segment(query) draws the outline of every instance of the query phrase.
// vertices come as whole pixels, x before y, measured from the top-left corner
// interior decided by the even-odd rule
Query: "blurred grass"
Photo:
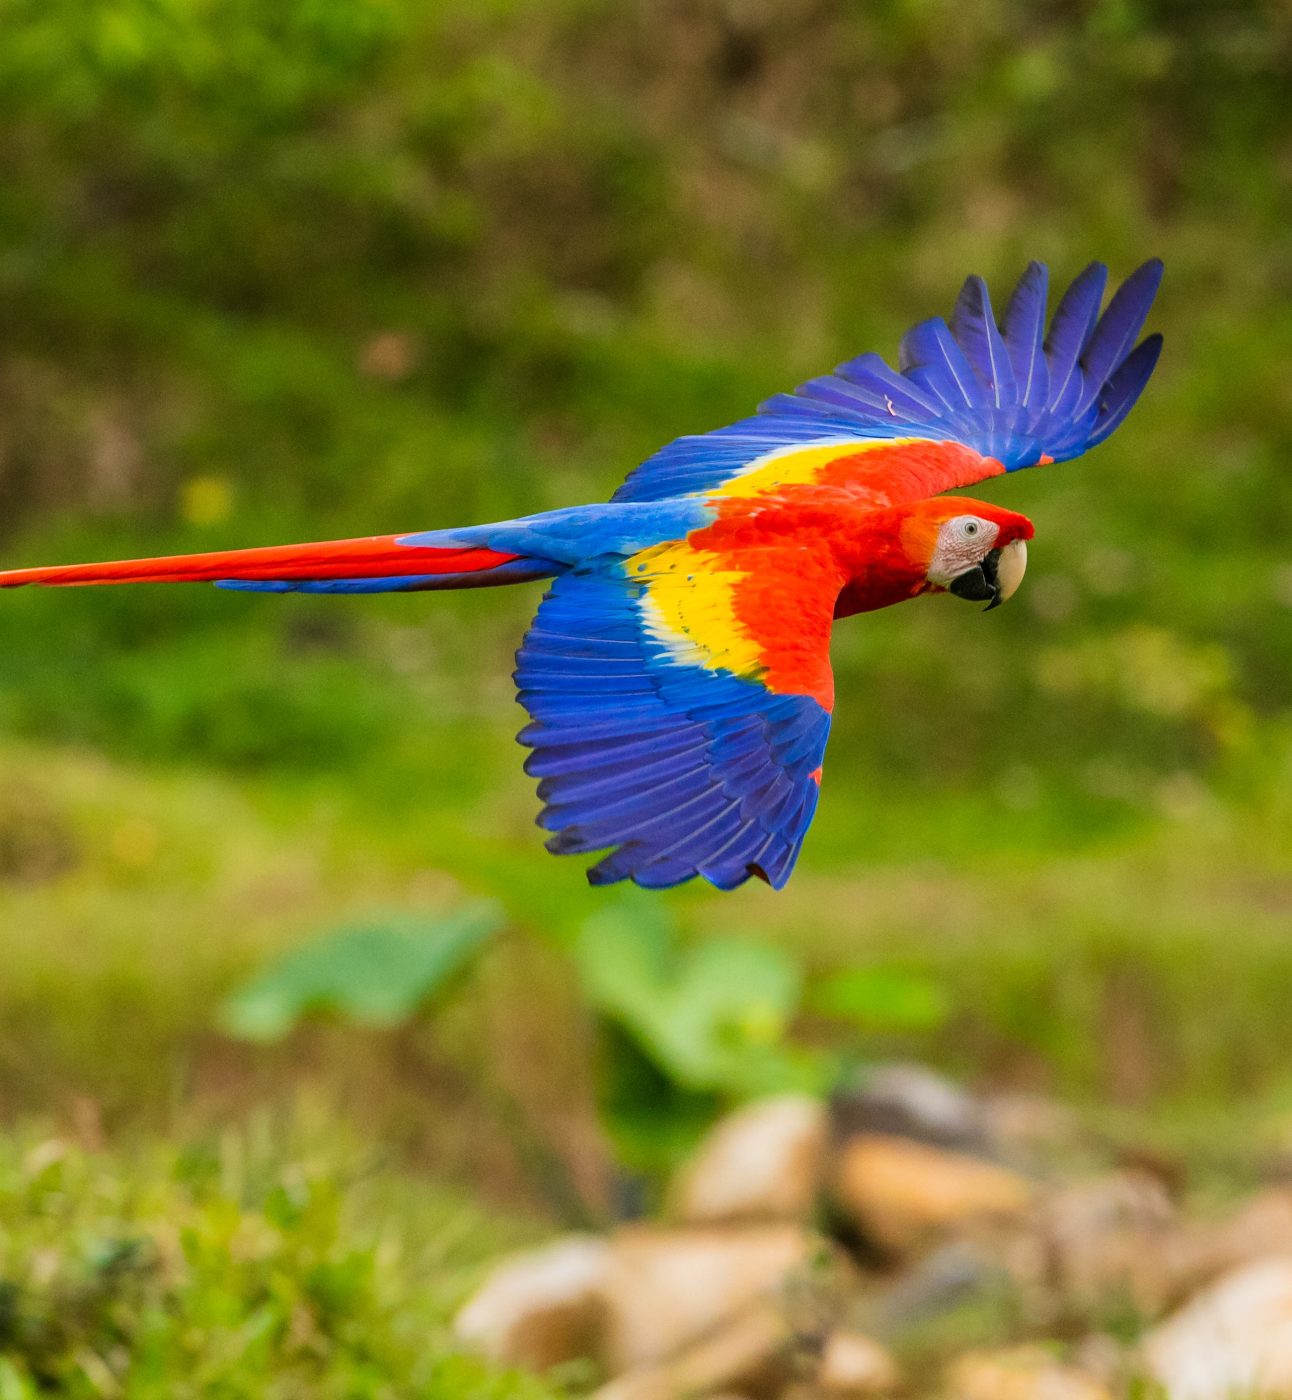
[[[1159,374],[1126,426],[1088,460],[981,490],[1036,519],[1032,571],[1017,601],[987,619],[940,599],[849,622],[835,637],[839,702],[821,812],[790,890],[668,896],[689,936],[753,930],[794,950],[812,968],[884,965],[933,977],[953,1009],[945,1028],[857,1042],[856,1055],[919,1054],[971,1079],[1054,1088],[1135,1134],[1182,1135],[1197,1150],[1224,1134],[1286,1148],[1292,915],[1292,386],[1292,130],[1289,14],[1273,2],[1163,8],[1128,0],[1041,6],[920,0],[864,7],[569,0],[444,4],[117,0],[90,13],[66,0],[0,0],[0,550],[11,565],[423,528],[602,498],[637,460],[676,433],[706,429],[863,348],[891,353],[909,322],[948,307],[965,272],[982,271],[1002,293],[1029,256],[1049,259],[1057,282],[1098,256],[1121,274],[1152,253],[1168,264],[1154,323],[1168,338]],[[487,1195],[561,1213],[551,1155],[587,1178],[597,1154],[587,1028],[562,951],[602,897],[541,850],[508,675],[534,592],[350,600],[231,596],[200,588],[5,595],[0,620],[0,1112],[72,1120],[90,1103],[110,1139],[187,1138],[305,1091],[408,1160]],[[514,926],[435,1024],[412,1036],[311,1029],[276,1051],[232,1047],[211,1029],[218,1000],[275,950],[374,907],[435,913],[479,892],[502,898]]]
[[[16,1400],[52,1393],[71,1397],[130,1396],[328,1397],[416,1395],[431,1400],[468,1395],[486,1400],[543,1400],[558,1392],[526,1376],[490,1374],[479,1362],[454,1352],[446,1324],[492,1252],[532,1239],[523,1228],[504,1226],[462,1197],[401,1176],[368,1152],[337,1141],[335,1126],[317,1122],[285,1128],[262,1115],[242,1131],[229,1130],[190,1145],[108,1154],[72,1140],[30,1132],[0,1147],[0,1387]]]

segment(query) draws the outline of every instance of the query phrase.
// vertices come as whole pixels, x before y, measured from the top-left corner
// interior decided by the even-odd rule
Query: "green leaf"
[[[672,932],[658,907],[624,905],[595,914],[583,923],[573,949],[576,965],[587,996],[594,1006],[627,1022],[651,1015],[656,996],[661,993],[667,981],[672,950]]]
[[[394,1026],[407,1020],[440,989],[504,923],[497,905],[481,902],[434,921],[394,920],[343,928],[285,954],[225,1001],[219,1013],[219,1024],[226,1033],[242,1039],[265,1042],[283,1038],[307,1013],[332,1012],[351,1022],[371,1026]]]
[[[782,1043],[801,996],[801,970],[784,950],[737,937],[708,940],[687,951],[678,951],[672,933],[656,910],[621,906],[586,921],[575,945],[575,959],[586,994],[593,1007],[623,1027],[647,1056],[677,1084],[689,1090],[721,1089],[745,1094],[779,1087],[799,1077]]]
[[[815,982],[807,996],[807,1009],[816,1014],[848,1021],[865,1030],[923,1031],[936,1029],[946,1021],[951,1009],[949,994],[941,984],[926,976],[894,969],[858,968],[834,973]]]

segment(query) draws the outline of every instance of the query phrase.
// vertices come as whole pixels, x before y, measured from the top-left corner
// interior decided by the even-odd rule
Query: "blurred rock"
[[[1274,1254],[1292,1255],[1292,1191],[1271,1188],[1252,1199],[1230,1218],[1215,1224],[1191,1225],[1181,1220],[1160,1180],[1141,1171],[1118,1173],[1066,1186],[1040,1201],[1030,1227],[1015,1238],[1007,1252],[1008,1263],[1020,1282],[1048,1290],[1062,1308],[1090,1310],[1112,1295],[1129,1298],[1144,1316],[1156,1316],[1209,1281],[1241,1265]]]
[[[597,1391],[594,1400],[674,1400],[736,1387],[751,1400],[778,1395],[788,1378],[793,1335],[775,1299],[762,1299],[735,1315],[664,1363],[638,1367],[622,1375]]]
[[[983,1111],[978,1101],[948,1079],[920,1065],[898,1063],[871,1069],[832,1096],[830,1106],[836,1140],[871,1134],[910,1138],[935,1146],[971,1152],[989,1152],[991,1144]]]
[[[1173,1286],[1172,1250],[1178,1226],[1175,1210],[1160,1181],[1141,1172],[1121,1172],[1066,1186],[1040,1200],[1026,1232],[1017,1238],[1007,1255],[1020,1280],[1047,1289],[1066,1308],[1090,1309],[1110,1295],[1128,1296],[1143,1314],[1156,1314],[1171,1301]]]
[[[456,1316],[453,1326],[458,1339],[500,1363],[542,1370],[567,1361],[598,1353],[606,1315],[605,1292],[610,1272],[611,1249],[603,1240],[573,1235],[542,1248],[510,1258],[498,1266]]]
[[[1196,1226],[1180,1235],[1172,1246],[1173,1277],[1178,1291],[1182,1295],[1243,1264],[1275,1254],[1292,1256],[1292,1189],[1271,1188],[1255,1196],[1229,1218],[1217,1224]]]
[[[1069,1354],[1070,1362],[1119,1396],[1126,1392],[1134,1366],[1133,1354],[1127,1346],[1106,1333],[1091,1333],[1076,1343]]]
[[[828,1127],[826,1105],[805,1095],[786,1095],[755,1102],[721,1120],[677,1177],[671,1196],[671,1213],[683,1223],[696,1224],[758,1219],[807,1219],[811,1214],[822,1176]]]
[[[1062,1155],[1070,1158],[1080,1146],[1081,1130],[1076,1115],[1069,1109],[1042,1095],[1027,1093],[1004,1093],[991,1096],[982,1101],[981,1112],[985,1133],[990,1142],[999,1146],[1004,1156],[1011,1160],[1020,1159],[1027,1163],[1052,1160]]]
[[[1116,1169],[1150,1177],[1158,1181],[1173,1199],[1177,1199],[1187,1188],[1189,1181],[1189,1161],[1179,1154],[1144,1144],[1122,1144],[1116,1153],[1115,1162]]]
[[[1003,1312],[1017,1293],[1016,1278],[991,1251],[977,1243],[955,1240],[918,1259],[872,1299],[868,1311],[868,1325],[886,1338],[917,1330],[964,1307]]]
[[[897,1364],[891,1353],[877,1341],[859,1332],[840,1330],[829,1335],[823,1348],[816,1376],[814,1394],[824,1397],[867,1397],[884,1395],[898,1386],[900,1378]]]
[[[797,1225],[774,1225],[666,1230],[641,1226],[622,1229],[612,1240],[606,1292],[608,1304],[606,1355],[611,1373],[624,1372],[667,1359],[758,1301],[776,1297],[796,1275],[803,1274],[824,1246],[819,1238]]]
[[[1279,1397],[1292,1397],[1292,1257],[1279,1257],[1246,1265],[1222,1277],[1147,1335],[1141,1347],[1146,1369],[1172,1400],[1275,1400]]]
[[[613,1376],[596,1400],[827,1400],[880,1400],[907,1393],[891,1348],[924,1347],[930,1325],[948,1338],[962,1336],[961,1316],[974,1319],[975,1337],[1008,1336],[1019,1318],[1070,1340],[1063,1360],[1044,1344],[973,1350],[949,1365],[938,1400],[1109,1400],[1140,1380],[1162,1387],[1164,1400],[1292,1399],[1292,1188],[1267,1189],[1217,1224],[1184,1223],[1160,1177],[1142,1169],[1120,1170],[1042,1190],[1022,1174],[974,1153],[930,1143],[932,1100],[923,1106],[923,1139],[868,1130],[829,1146],[827,1110],[809,1097],[785,1096],[750,1105],[719,1123],[673,1183],[672,1208],[684,1226],[625,1226],[606,1241],[575,1235],[504,1262],[457,1315],[456,1335],[500,1363],[540,1370],[591,1355]],[[826,1174],[839,1214],[888,1257],[882,1269],[864,1272],[802,1223]],[[1134,1344],[1101,1334],[1099,1326],[1129,1301],[1143,1318],[1155,1318],[1192,1293],[1192,1300]],[[944,1103],[943,1131],[951,1134],[957,1115]],[[1013,1131],[998,1127],[997,1141],[1011,1142]]]
[[[833,1196],[838,1207],[867,1239],[890,1253],[912,1254],[950,1235],[987,1222],[1017,1218],[1025,1212],[1033,1195],[1029,1182],[1019,1174],[979,1158],[903,1138],[873,1134],[851,1138],[839,1150],[832,1175]]]
[[[1079,1368],[1061,1362],[1044,1346],[1027,1345],[996,1350],[971,1351],[956,1359],[947,1370],[944,1391],[946,1400],[1112,1400],[1112,1394],[1103,1383]]]

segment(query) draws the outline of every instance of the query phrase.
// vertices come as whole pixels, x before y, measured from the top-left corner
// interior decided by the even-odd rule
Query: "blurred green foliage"
[[[808,992],[806,1006],[815,1014],[847,1021],[862,1032],[888,1031],[933,1031],[945,1025],[952,1011],[951,999],[944,985],[929,977],[882,967],[864,967],[837,971],[819,980]]]
[[[950,1010],[946,989],[930,978],[889,968],[852,968],[807,980],[802,954],[739,933],[683,944],[678,926],[658,900],[639,896],[621,899],[584,920],[569,948],[581,1003],[596,1023],[600,1120],[614,1144],[618,1162],[651,1175],[655,1185],[721,1111],[747,1099],[793,1090],[826,1094],[841,1080],[853,1057],[820,1033],[830,1024],[849,1043],[876,1033],[922,1033],[944,1025]],[[347,1025],[396,1031],[412,1027],[433,1031],[454,993],[471,993],[458,973],[478,963],[503,921],[497,905],[477,901],[435,918],[373,916],[301,943],[278,955],[223,1001],[216,1023],[227,1035],[256,1044],[278,1042],[307,1020],[335,1018]],[[815,1018],[816,1042],[802,1036],[805,1009]]]
[[[781,1044],[801,998],[802,971],[787,951],[735,936],[707,940],[683,953],[676,946],[676,935],[663,911],[635,904],[605,910],[584,923],[575,946],[576,968],[591,1007],[625,1030],[642,1050],[677,1086],[690,1091],[723,1090],[742,1096],[787,1087],[783,1081],[793,1075]]]
[[[824,1089],[830,1076],[826,1062],[789,1038],[801,997],[803,968],[787,950],[735,934],[680,948],[677,929],[660,903],[635,899],[608,906],[583,922],[572,949],[580,988],[598,1023],[597,1066],[601,1118],[619,1162],[654,1179],[655,1188],[723,1109],[742,1099],[793,1088]]]
[[[404,1023],[446,989],[446,984],[480,949],[501,923],[495,907],[479,903],[432,922],[414,921],[405,918],[371,919],[360,925],[339,929],[281,956],[222,1005],[219,1023],[227,1033],[252,1041],[277,1041],[293,1029],[307,1013],[330,1012],[358,1025],[388,1027]]]

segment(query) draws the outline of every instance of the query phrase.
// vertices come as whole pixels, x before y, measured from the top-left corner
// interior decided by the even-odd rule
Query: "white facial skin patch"
[[[937,541],[928,572],[929,581],[944,588],[955,578],[981,563],[994,546],[999,533],[999,527],[994,523],[972,515],[963,515],[945,521],[939,530]]]

